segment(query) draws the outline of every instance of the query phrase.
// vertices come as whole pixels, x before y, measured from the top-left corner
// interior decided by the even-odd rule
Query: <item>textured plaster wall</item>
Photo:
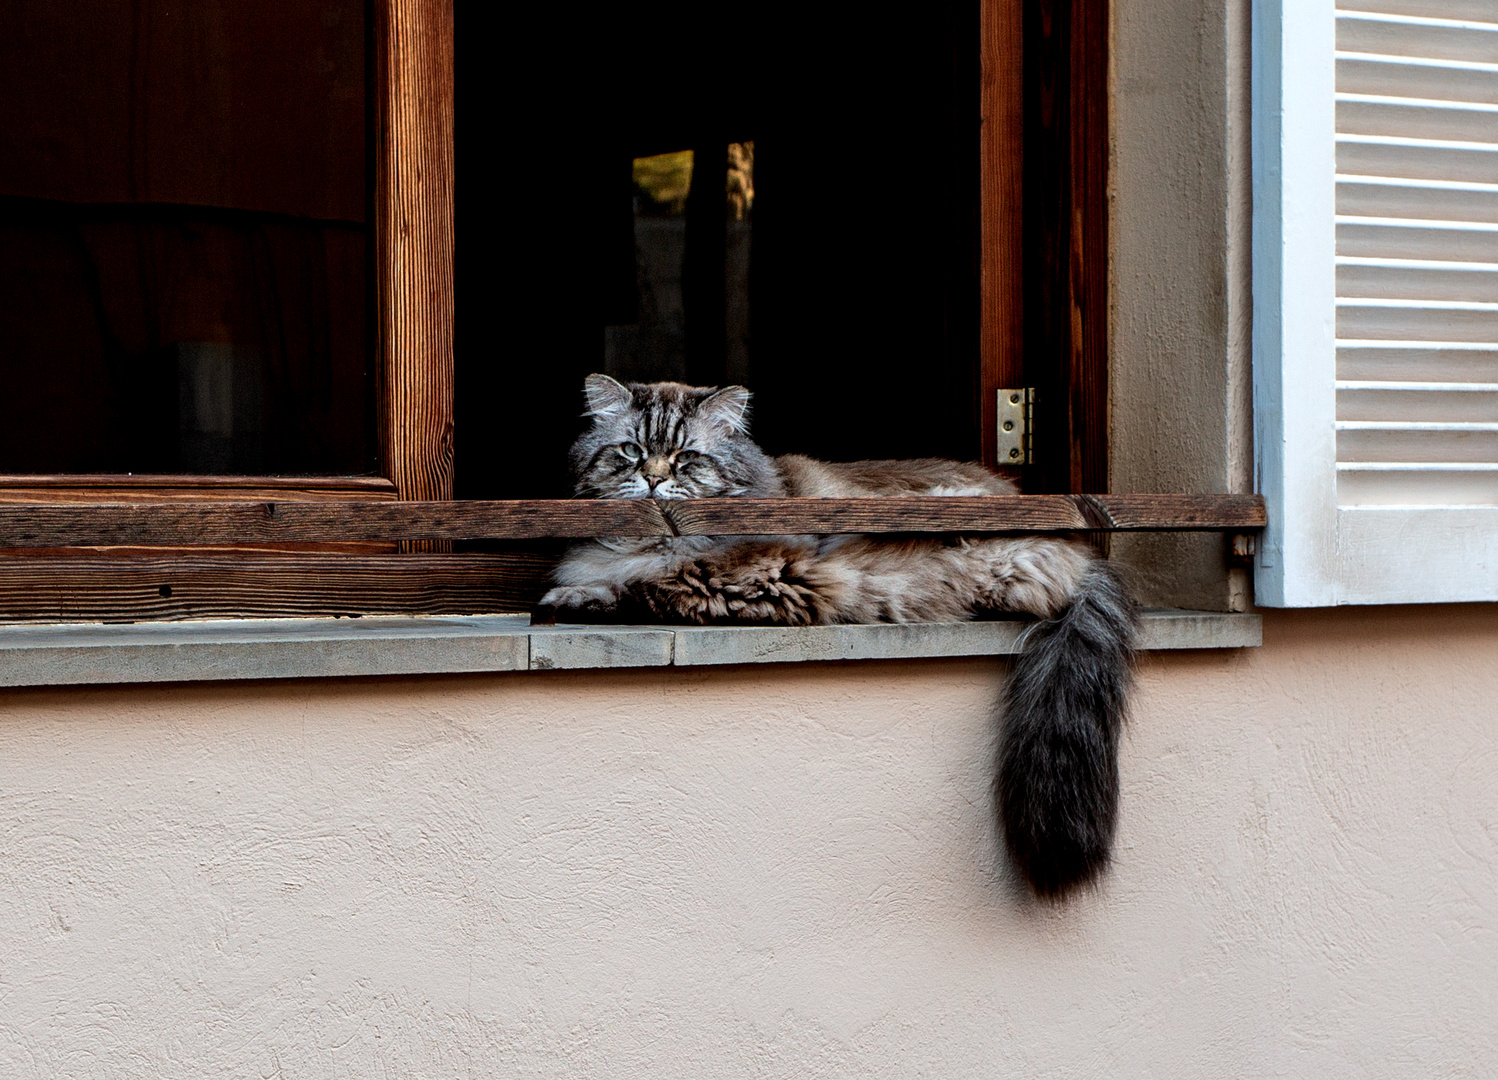
[[[1226,492],[1252,488],[1250,47],[1249,0],[1129,0],[1111,4],[1110,186],[1110,488],[1118,492]],[[1250,594],[1245,574],[1225,569],[1221,537],[1178,535],[1116,538],[1114,553],[1135,567],[1138,588],[1155,604],[1218,610],[1244,610]]]
[[[1270,613],[1263,650],[1149,656],[1123,759],[1123,817],[1116,870],[1097,893],[1055,909],[1025,902],[996,858],[987,790],[1000,662],[968,661],[0,693],[0,1076],[17,1078],[501,1076],[714,1077],[1492,1077],[1498,1036],[1498,609]]]

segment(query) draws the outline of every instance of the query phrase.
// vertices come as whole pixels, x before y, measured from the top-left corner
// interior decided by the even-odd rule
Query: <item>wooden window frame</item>
[[[0,505],[51,504],[104,507],[126,503],[347,502],[451,499],[453,490],[453,346],[454,156],[453,1],[449,0],[375,0],[372,6],[371,98],[374,172],[373,191],[375,421],[380,476],[351,478],[0,476]],[[535,556],[439,558],[443,544],[347,543],[336,537],[288,549],[227,536],[218,544],[186,550],[130,545],[95,545],[71,550],[7,548],[0,556],[0,620],[110,619],[483,610],[514,602],[516,577],[535,578],[542,563]]]
[[[1035,386],[1040,390],[1042,463],[1022,469],[1025,489],[1072,494],[885,500],[697,500],[686,502],[454,501],[454,81],[453,0],[375,0],[373,24],[376,419],[381,477],[343,480],[218,477],[0,477],[0,622],[525,611],[539,593],[550,559],[534,549],[494,554],[451,554],[452,541],[619,536],[723,535],[786,532],[970,533],[1159,531],[1253,531],[1264,524],[1258,496],[1096,495],[1106,489],[1106,6],[1091,0],[982,0],[980,365],[984,461],[995,466],[995,392],[999,387]],[[1053,151],[1037,161],[1036,139]]]
[[[377,295],[377,411],[381,469],[401,499],[452,499],[454,460],[454,0],[375,0],[375,210],[374,219]]]
[[[981,271],[980,276],[982,453],[985,464],[1016,475],[1027,493],[1105,493],[1108,485],[1108,308],[1107,303],[1108,5],[1097,0],[981,0]],[[1019,387],[1035,389],[1034,465],[1006,470],[997,455],[996,390]]]

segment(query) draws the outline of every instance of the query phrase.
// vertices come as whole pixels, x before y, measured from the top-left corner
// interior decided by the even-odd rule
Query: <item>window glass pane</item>
[[[372,455],[367,279],[366,14],[363,0],[155,0],[102,4],[65,2],[8,5],[0,60],[0,473],[126,472],[348,474],[367,472]]]

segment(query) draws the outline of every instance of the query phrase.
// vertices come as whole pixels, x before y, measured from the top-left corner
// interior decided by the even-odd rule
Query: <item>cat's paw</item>
[[[731,565],[712,577],[711,586],[721,594],[728,612],[735,620],[788,625],[808,625],[816,621],[814,592],[800,577],[793,563],[780,556],[766,556]]]
[[[557,622],[590,622],[611,614],[617,610],[618,598],[614,591],[605,587],[593,586],[565,586],[551,589],[541,599],[532,616],[532,624],[547,625]]]
[[[782,625],[806,625],[816,622],[814,592],[801,580],[797,565],[780,553],[750,554],[732,553],[724,558],[699,560],[681,566],[665,578],[637,583],[630,591],[630,603],[639,605],[652,619],[693,624],[726,623],[758,623]]]
[[[702,624],[720,620],[728,614],[724,596],[710,584],[708,572],[701,565],[693,563],[681,567],[669,577],[639,584],[635,591],[638,602],[652,617],[671,622],[681,621],[691,624]]]

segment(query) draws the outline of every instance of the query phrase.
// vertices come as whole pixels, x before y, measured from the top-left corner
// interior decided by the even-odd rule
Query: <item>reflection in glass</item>
[[[752,244],[752,216],[754,200],[754,142],[729,143],[728,149],[726,246],[725,259],[725,290],[726,382],[746,385],[750,380],[749,332],[750,328],[750,260]]]
[[[743,382],[749,378],[750,268],[754,190],[754,142],[737,142],[711,148],[721,169],[697,169],[698,151],[689,149],[631,159],[634,260],[634,320],[604,327],[604,370],[618,379],[638,381],[719,381],[722,376],[710,374],[705,379],[694,372],[726,371],[728,381]]]
[[[366,289],[368,250],[365,115],[365,4],[360,0],[233,4],[216,0],[91,5],[85,19],[76,4],[10,4],[0,44],[0,417],[0,473],[55,473],[354,474],[368,471],[372,456]]]

